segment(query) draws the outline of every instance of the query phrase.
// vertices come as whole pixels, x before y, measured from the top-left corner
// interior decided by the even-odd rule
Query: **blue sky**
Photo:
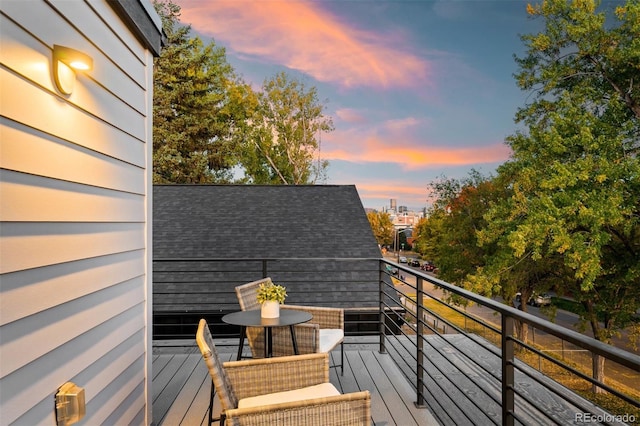
[[[192,25],[193,33],[226,48],[228,60],[245,80],[256,88],[279,71],[285,71],[318,89],[319,98],[326,101],[326,114],[333,118],[335,130],[322,136],[321,154],[330,162],[327,184],[355,184],[364,206],[380,209],[394,197],[399,204],[418,210],[428,204],[428,183],[442,177],[463,178],[473,167],[488,175],[511,154],[503,139],[517,130],[513,119],[517,108],[523,105],[528,94],[518,90],[512,75],[518,70],[512,55],[525,53],[519,35],[539,31],[543,23],[526,16],[526,1],[514,0],[421,1],[417,0],[378,1],[222,0],[175,0],[182,8],[181,22]]]

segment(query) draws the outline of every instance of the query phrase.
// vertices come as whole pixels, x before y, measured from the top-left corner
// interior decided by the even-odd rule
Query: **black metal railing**
[[[430,274],[406,265],[383,259],[306,258],[302,259],[214,259],[208,258],[155,259],[154,264],[154,339],[193,339],[198,320],[204,316],[218,337],[237,337],[238,330],[221,322],[220,317],[239,308],[234,290],[235,286],[268,276],[292,290],[290,303],[317,304],[345,307],[345,329],[347,336],[377,336],[380,351],[388,353],[416,390],[416,406],[427,407],[442,424],[564,424],[581,420],[563,421],[557,410],[562,405],[550,406],[548,401],[537,401],[522,387],[524,382],[543,389],[556,401],[564,401],[576,413],[614,424],[624,417],[609,418],[597,399],[589,399],[595,388],[618,400],[634,418],[633,423],[640,419],[637,385],[640,381],[640,357],[583,335],[495,300],[483,297],[440,280]],[[606,359],[607,380],[595,378],[590,365],[598,356]],[[562,380],[562,375],[569,375],[588,386],[580,390]],[[516,330],[526,326],[529,333],[527,339]],[[448,380],[453,375],[461,376],[463,380]]]
[[[414,386],[417,406],[428,406],[443,424],[456,422],[451,416],[452,406],[463,415],[474,412],[463,405],[472,404],[487,415],[493,405],[501,412],[501,416],[486,415],[486,421],[510,426],[516,422],[528,424],[533,411],[549,423],[564,424],[562,415],[553,411],[562,405],[572,407],[574,422],[597,420],[604,424],[633,423],[640,421],[640,404],[637,385],[640,381],[640,357],[492,299],[486,298],[440,280],[418,269],[383,259],[380,266],[379,296],[380,300],[380,352],[390,352],[394,360]],[[396,305],[405,308],[406,313],[400,334],[390,335],[385,332],[384,318]],[[547,407],[548,402],[539,401],[530,389],[524,389],[520,381],[542,387],[554,400],[555,407]],[[469,371],[465,386],[445,379],[456,363]],[[594,373],[599,356],[606,360],[607,380],[599,379]],[[597,404],[603,393],[618,412],[611,413]],[[565,351],[582,353],[582,359],[564,357]],[[442,402],[442,394],[466,395],[459,399],[451,397],[448,402]],[[523,327],[537,339],[524,340]],[[485,421],[467,417],[465,423],[480,424]],[[448,363],[433,360],[449,358]],[[556,350],[559,341],[562,353]],[[473,304],[473,310],[464,307]]]
[[[276,282],[285,286],[289,295],[286,303],[340,307],[345,308],[345,332],[346,336],[378,335],[379,327],[377,288],[379,258],[207,258],[155,258],[153,262],[154,299],[153,314],[153,336],[154,340],[171,339],[193,339],[200,318],[205,317],[218,338],[237,336],[239,328],[225,324],[220,320],[226,313],[237,311],[239,306],[235,292],[235,286],[266,277],[270,277]],[[396,332],[401,319],[399,315],[389,315],[387,327],[388,332]]]

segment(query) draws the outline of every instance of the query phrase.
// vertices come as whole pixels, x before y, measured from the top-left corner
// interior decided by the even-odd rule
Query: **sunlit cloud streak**
[[[413,87],[420,84],[426,84],[430,66],[425,60],[405,49],[408,44],[402,36],[358,28],[322,9],[320,2],[287,1],[220,1],[186,0],[181,2],[182,11],[181,22],[191,25],[195,31],[221,41],[237,55],[285,66],[308,74],[319,81],[334,83],[346,88],[362,86],[383,89],[398,87]]]
[[[415,170],[424,169],[435,166],[453,166],[474,165],[496,163],[506,161],[512,152],[502,141],[491,141],[469,145],[457,146],[421,139],[417,135],[429,124],[412,117],[401,119],[388,120],[376,126],[371,124],[358,128],[352,128],[335,131],[323,137],[322,157],[328,160],[342,160],[361,164],[366,163],[395,163],[404,170]]]
[[[406,182],[369,182],[363,183],[357,183],[356,188],[361,198],[369,201],[365,207],[371,207],[377,209],[390,206],[390,200],[395,199],[399,205],[409,206],[409,208],[418,210],[426,206],[433,201],[426,185],[411,185]]]
[[[361,183],[357,184],[358,191],[365,194],[370,198],[392,199],[419,199],[426,200],[427,196],[427,191],[426,187],[414,186],[407,186],[405,182],[399,182],[398,184],[367,182],[369,183]]]
[[[348,108],[343,108],[336,111],[335,114],[337,118],[347,123],[364,123],[368,120],[363,114],[354,109]]]
[[[337,148],[323,149],[322,156],[329,160],[340,160],[361,163],[379,163],[384,162],[397,164],[405,170],[413,170],[437,166],[454,166],[493,163],[504,161],[508,159],[511,153],[508,147],[501,142],[483,146],[457,147],[449,147],[405,145],[399,144],[392,146],[380,140],[371,139],[361,143],[352,140],[347,149]]]

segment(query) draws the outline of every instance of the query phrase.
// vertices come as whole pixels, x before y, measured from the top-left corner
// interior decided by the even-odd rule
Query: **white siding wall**
[[[61,384],[71,380],[85,389],[87,415],[79,424],[150,424],[151,284],[151,121],[153,56],[132,34],[104,0],[44,1],[2,0],[0,20],[0,425],[55,425],[54,396]],[[51,51],[55,43],[83,51],[94,59],[94,68],[86,74],[78,73],[74,92],[68,98],[58,93],[52,79]]]

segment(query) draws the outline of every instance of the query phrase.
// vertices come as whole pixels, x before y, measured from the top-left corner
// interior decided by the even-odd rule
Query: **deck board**
[[[189,358],[195,365],[185,363],[184,367],[190,369],[184,374],[188,374],[183,385],[175,398],[173,403],[158,402],[159,405],[165,404],[170,406],[164,417],[160,420],[166,424],[186,424],[201,425],[203,418],[198,419],[197,412],[201,412],[201,409],[196,409],[194,415],[188,417],[188,413],[193,404],[199,402],[195,399],[203,386],[206,395],[206,389],[209,385],[208,374],[206,367],[197,357],[190,356]],[[206,411],[208,404],[206,398],[203,406]],[[185,423],[185,420],[193,417],[193,422]]]
[[[462,335],[431,335],[426,337],[424,363],[426,371],[424,376],[425,388],[425,402],[437,420],[444,425],[480,425],[501,424],[501,405],[502,391],[500,378],[501,374],[501,361],[496,349],[492,347],[490,343],[478,336],[470,339]],[[516,396],[515,405],[515,425],[575,424],[576,414],[590,412],[606,417],[607,413],[579,395],[555,382],[543,373],[525,364],[521,360],[516,360],[515,383]],[[394,358],[402,358],[402,354],[396,350],[406,343],[400,340],[394,344],[388,344],[387,348],[394,353]],[[415,372],[412,367],[402,366],[406,376],[415,381]]]
[[[374,425],[383,425],[394,424],[392,416],[383,400],[382,396],[376,386],[374,379],[368,374],[370,374],[361,356],[361,352],[348,352],[344,355],[348,359],[359,389],[368,389],[371,394],[371,411]]]
[[[164,407],[163,411],[158,411],[158,415],[160,419],[164,418],[167,412],[171,407],[176,395],[179,394],[189,376],[193,371],[198,360],[190,354],[175,354],[170,361],[158,376],[153,382],[158,392],[154,392],[154,407]]]
[[[412,407],[416,396],[410,385],[388,355],[380,354],[373,350],[363,350],[345,350],[345,364],[344,375],[340,376],[340,368],[330,368],[330,380],[343,394],[366,389],[372,393],[372,425],[385,426],[402,425],[411,425],[428,426],[437,424],[428,410]],[[207,425],[207,414],[210,390],[210,381],[206,367],[195,346],[172,349],[163,348],[153,356],[154,379],[153,384],[153,426],[165,425],[196,426]],[[235,349],[221,348],[220,355],[223,360],[235,359]],[[217,396],[214,400],[214,417],[218,417],[220,412],[220,404]],[[333,361],[341,359],[339,349],[332,353]]]
[[[402,398],[402,402],[406,410],[411,414],[418,425],[424,424],[422,422],[432,420],[431,414],[425,417],[425,409],[417,407],[416,404],[417,396],[412,386],[404,376],[400,374],[397,367],[390,357],[375,351],[371,352],[378,361],[382,369],[388,377],[398,395],[410,395],[410,398]]]
[[[368,389],[372,396],[372,424],[377,426],[410,425],[428,426],[438,424],[455,426],[501,424],[501,362],[495,348],[479,337],[470,339],[460,335],[426,336],[424,361],[425,371],[425,409],[415,408],[415,358],[410,351],[416,337],[406,336],[388,338],[386,354],[378,352],[378,345],[372,340],[351,339],[345,346],[344,375],[340,375],[340,368],[330,368],[330,380],[343,394]],[[153,425],[176,425],[197,426],[206,425],[211,381],[194,341],[182,341],[177,344],[154,342],[153,369]],[[574,424],[576,413],[592,412],[599,414],[608,414],[580,396],[554,382],[542,373],[516,360],[515,385],[518,395],[515,407],[516,425]],[[231,339],[215,343],[223,360],[235,359],[238,341]],[[331,365],[340,360],[340,352],[338,348],[331,353]],[[214,398],[214,418],[220,415],[219,399]]]
[[[403,425],[418,425],[417,421],[413,417],[406,404],[407,401],[403,400],[384,370],[380,365],[373,352],[368,351],[360,353],[363,360],[368,370],[370,377],[374,378],[376,387],[380,395],[385,397],[381,398],[394,422]]]

